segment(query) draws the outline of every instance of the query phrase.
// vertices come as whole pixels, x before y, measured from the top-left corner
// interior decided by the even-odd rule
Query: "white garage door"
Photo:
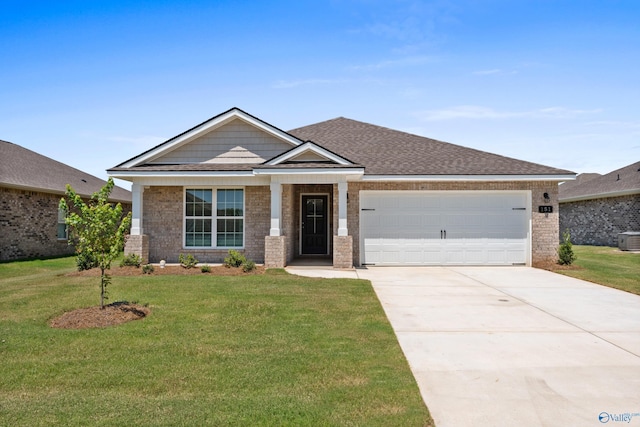
[[[389,265],[508,265],[528,263],[529,245],[530,192],[429,192],[361,191],[360,196],[360,251],[362,264]]]

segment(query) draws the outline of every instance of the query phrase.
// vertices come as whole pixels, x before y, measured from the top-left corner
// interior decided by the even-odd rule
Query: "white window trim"
[[[215,249],[226,250],[233,249],[237,250],[241,249],[245,249],[246,243],[246,188],[242,186],[187,186],[183,187],[183,201],[182,205],[183,209],[182,228],[182,246],[184,250],[210,250]],[[243,237],[242,246],[216,246],[217,240],[217,218],[232,218],[230,217],[218,217],[217,212],[217,190],[242,190],[243,215],[240,217],[233,217],[233,219],[243,219],[243,227],[242,231]],[[187,217],[186,212],[186,198],[187,190],[212,190],[212,216],[192,217]],[[186,219],[211,219],[211,235],[212,246],[186,246]]]
[[[68,241],[69,239],[69,228],[67,224],[66,223],[66,212],[65,212],[59,208],[58,209],[58,214],[56,228],[56,236],[58,241]],[[65,237],[60,237],[58,234],[58,227],[61,223],[65,225]],[[62,214],[62,219],[61,217]]]

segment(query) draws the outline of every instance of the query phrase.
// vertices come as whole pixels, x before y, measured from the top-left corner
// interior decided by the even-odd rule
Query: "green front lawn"
[[[64,276],[75,268],[73,257],[64,259],[0,264],[0,425],[25,426],[121,425],[312,426],[330,425],[391,426],[421,426],[433,424],[400,347],[369,282],[360,280],[303,278],[272,270],[269,274],[219,278],[211,275],[114,277],[109,289],[111,301],[126,300],[150,305],[151,315],[144,319],[105,329],[65,330],[49,328],[48,321],[66,311],[99,304],[99,278]]]
[[[574,253],[577,255],[577,259],[574,263],[575,269],[565,269],[558,267],[554,270],[559,273],[622,290],[639,295],[640,295],[640,253],[621,251],[617,248],[597,246],[573,246]]]

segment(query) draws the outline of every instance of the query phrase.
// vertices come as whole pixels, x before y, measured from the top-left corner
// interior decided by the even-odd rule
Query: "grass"
[[[80,330],[61,330],[49,328],[48,320],[75,308],[98,305],[99,285],[97,277],[69,277],[64,274],[75,269],[73,257],[53,260],[0,264],[0,425],[25,426],[123,425],[140,426],[163,425],[270,426],[416,426],[433,425],[405,359],[369,282],[357,280],[301,278],[276,270],[264,275],[217,277],[208,275],[115,277],[109,289],[112,301],[124,299],[150,305],[150,317],[111,328]]]
[[[578,258],[574,263],[577,269],[563,269],[559,268],[554,271],[562,274],[596,283],[622,290],[635,294],[640,295],[640,253],[621,251],[617,248],[598,246],[575,246],[574,244],[573,249]]]

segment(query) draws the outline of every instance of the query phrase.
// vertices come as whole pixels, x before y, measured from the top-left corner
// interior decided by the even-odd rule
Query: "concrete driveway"
[[[526,267],[424,267],[416,268],[370,267],[344,273],[370,280],[393,327],[437,427],[460,426],[557,426],[640,425],[640,297],[623,292],[545,271]],[[323,275],[308,269],[307,275]],[[306,271],[291,271],[304,276]]]

